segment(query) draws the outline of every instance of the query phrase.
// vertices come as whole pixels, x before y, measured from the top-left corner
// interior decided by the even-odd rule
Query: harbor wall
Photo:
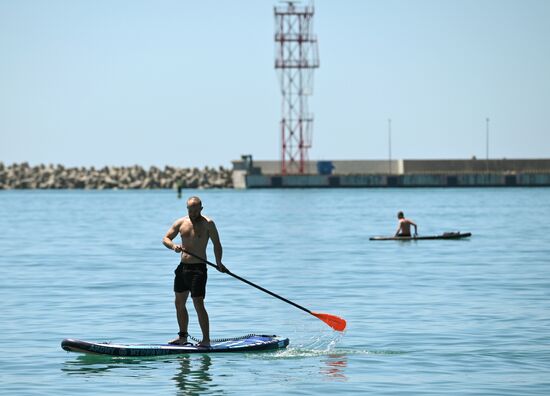
[[[550,159],[522,159],[462,160],[458,159],[444,160],[391,160],[307,161],[305,167],[309,173],[281,175],[280,161],[253,161],[249,158],[242,161],[233,161],[233,184],[235,188],[297,188],[320,187],[461,187],[550,186]]]
[[[348,175],[357,174],[361,175],[376,174],[444,174],[467,173],[550,173],[550,159],[491,159],[487,160],[475,159],[402,159],[400,160],[335,160],[305,161],[304,166],[304,173],[309,175],[318,174],[319,163],[331,163],[333,167],[331,173],[333,175]],[[281,174],[281,161],[253,160],[251,165],[244,160],[232,161],[234,170],[247,170],[249,174],[277,175]]]
[[[283,176],[277,175],[248,175],[240,173],[239,183],[234,182],[235,188],[299,188],[348,187],[480,187],[550,186],[550,173],[539,174],[533,173],[504,175],[492,173],[484,174],[471,174],[449,175],[437,174],[393,175],[287,175]]]
[[[438,173],[442,174],[463,173],[504,173],[509,174],[532,173],[550,173],[550,159],[516,159],[460,160],[455,159],[451,160],[403,160],[403,174],[417,174],[426,173],[431,174]]]
[[[386,160],[330,160],[322,160],[320,161],[305,161],[304,166],[304,173],[310,175],[319,174],[318,163],[331,163],[333,168],[331,174],[339,175],[354,174],[367,174],[392,173],[403,173],[403,160],[394,160],[390,161]],[[240,161],[232,161],[233,166],[233,170],[246,170],[251,174],[276,175],[281,174],[281,161],[263,160],[253,161],[250,168],[246,161],[238,160]]]

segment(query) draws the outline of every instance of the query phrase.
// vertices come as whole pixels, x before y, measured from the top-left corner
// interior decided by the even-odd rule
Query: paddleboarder
[[[187,207],[188,215],[175,221],[162,240],[164,246],[181,254],[180,263],[176,269],[174,283],[175,303],[179,328],[178,337],[170,341],[169,344],[183,345],[187,343],[189,318],[186,306],[186,302],[190,294],[194,305],[203,337],[198,346],[210,347],[209,324],[209,317],[204,305],[207,277],[207,269],[206,262],[196,257],[206,257],[206,248],[209,240],[212,240],[216,264],[216,268],[221,272],[228,272],[227,268],[222,263],[222,247],[216,226],[212,219],[202,215],[203,206],[199,197],[194,196],[187,199]],[[181,236],[182,244],[177,244],[172,241],[179,235]]]
[[[399,211],[397,215],[398,221],[399,221],[399,225],[395,234],[396,237],[410,237],[411,235],[411,224],[414,228],[414,236],[418,235],[417,234],[417,226],[412,220],[405,218],[403,211]]]

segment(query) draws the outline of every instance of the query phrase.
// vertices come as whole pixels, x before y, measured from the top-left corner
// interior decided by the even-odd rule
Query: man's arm
[[[182,220],[181,219],[177,221],[172,225],[172,226],[167,232],[162,241],[163,245],[169,249],[173,250],[178,253],[182,251],[182,246],[177,244],[173,243],[173,239],[178,235]]]
[[[222,263],[223,248],[222,247],[217,229],[215,224],[212,220],[209,223],[209,235],[212,242],[217,266],[219,271],[224,272],[228,270]]]
[[[415,223],[411,221],[410,223],[414,226],[414,231],[415,229],[414,234],[416,237],[417,233],[417,227],[416,223]]]

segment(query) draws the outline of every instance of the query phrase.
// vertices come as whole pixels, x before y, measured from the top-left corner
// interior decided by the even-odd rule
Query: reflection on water
[[[212,380],[209,369],[212,364],[211,356],[204,354],[192,359],[190,356],[183,356],[179,358],[179,369],[172,378],[177,386],[177,395],[193,395],[204,394],[207,390],[210,395],[214,389],[211,389],[213,384],[211,384]]]
[[[108,374],[115,369],[123,369],[131,367],[133,368],[143,368],[147,367],[146,364],[149,359],[127,358],[121,358],[97,355],[86,355],[78,355],[74,360],[65,361],[61,371],[69,375],[80,375],[87,376]]]
[[[133,377],[147,375],[143,372],[156,369],[158,365],[175,365],[176,370],[172,378],[176,386],[177,395],[216,394],[216,385],[212,383],[212,378],[209,370],[212,364],[212,358],[206,354],[198,355],[185,355],[166,357],[154,357],[126,358],[92,355],[80,355],[75,359],[66,361],[60,371],[70,375],[78,375],[90,377],[115,374],[120,377]]]
[[[329,354],[326,359],[322,359],[321,362],[325,364],[320,368],[320,373],[324,375],[327,380],[347,381],[348,377],[344,374],[347,367],[347,356],[344,354]]]

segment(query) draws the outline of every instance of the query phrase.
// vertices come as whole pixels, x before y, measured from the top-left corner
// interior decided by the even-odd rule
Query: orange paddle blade
[[[328,325],[335,330],[339,331],[343,331],[346,327],[346,322],[344,319],[334,315],[324,313],[310,312],[313,315],[324,322]]]

